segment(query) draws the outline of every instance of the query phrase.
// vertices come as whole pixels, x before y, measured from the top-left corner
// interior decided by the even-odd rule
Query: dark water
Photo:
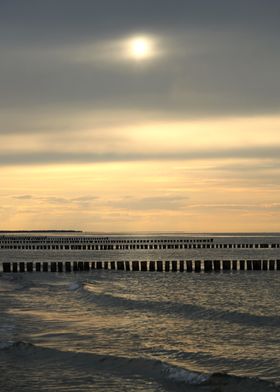
[[[197,391],[280,391],[280,271],[220,273],[215,274],[93,271],[89,272],[65,274],[44,273],[0,275],[1,318],[0,331],[0,391]],[[33,259],[39,255],[25,253],[25,260]],[[10,257],[18,260],[18,254]],[[59,259],[65,257],[60,252]]]

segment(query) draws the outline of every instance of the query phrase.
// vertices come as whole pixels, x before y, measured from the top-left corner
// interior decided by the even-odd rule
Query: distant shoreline
[[[75,230],[0,230],[0,233],[83,233],[83,231]]]

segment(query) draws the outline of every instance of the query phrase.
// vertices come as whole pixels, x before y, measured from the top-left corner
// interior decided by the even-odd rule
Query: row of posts
[[[3,272],[7,273],[14,272],[42,272],[61,272],[101,270],[144,271],[175,272],[179,271],[182,272],[186,271],[189,272],[234,271],[241,270],[271,270],[269,271],[280,270],[280,260],[193,260],[181,260],[163,261],[160,260],[156,261],[100,261],[86,262],[82,261],[78,262],[7,262],[2,263]]]

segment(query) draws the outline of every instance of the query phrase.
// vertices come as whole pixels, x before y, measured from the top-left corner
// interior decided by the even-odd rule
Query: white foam
[[[182,382],[190,384],[200,384],[208,380],[209,378],[210,377],[206,375],[201,373],[192,372],[182,369],[177,368],[170,366],[164,365],[164,375],[171,380],[178,382]]]
[[[74,291],[78,290],[81,286],[82,285],[78,282],[72,282],[69,286],[69,288],[68,286],[69,291]]]

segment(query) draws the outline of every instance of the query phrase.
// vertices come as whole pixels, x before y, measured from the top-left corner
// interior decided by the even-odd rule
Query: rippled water
[[[277,391],[280,387],[249,378],[254,376],[280,385],[280,271],[220,273],[214,274],[96,271],[71,274],[36,273],[30,274],[7,274],[0,277],[1,314],[0,341],[1,391],[173,391],[177,390],[200,391]],[[223,375],[209,376],[217,372]],[[230,377],[226,373],[243,378]]]

